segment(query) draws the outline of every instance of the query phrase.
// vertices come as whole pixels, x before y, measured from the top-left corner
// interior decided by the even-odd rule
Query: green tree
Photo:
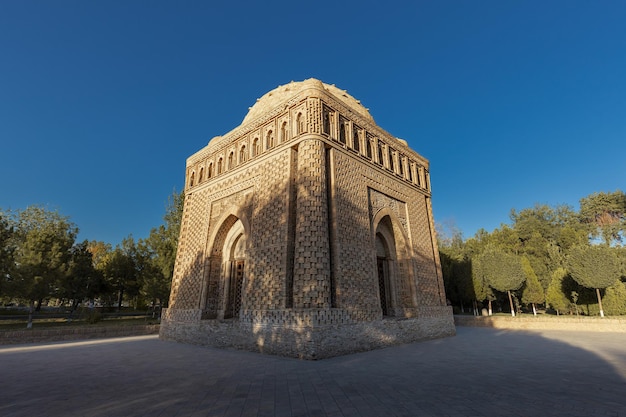
[[[95,268],[101,270],[103,269],[104,262],[107,258],[112,250],[111,244],[100,241],[93,240],[88,243],[88,248],[87,248],[92,255],[92,261]]]
[[[524,273],[526,278],[522,293],[522,303],[531,305],[535,316],[537,315],[536,308],[536,304],[544,302],[544,297],[545,297],[543,288],[538,279],[527,257],[522,257],[521,262]]]
[[[523,249],[522,242],[517,231],[507,225],[502,225],[493,231],[488,238],[488,244],[501,249],[509,253],[520,254]]]
[[[152,229],[148,238],[138,243],[138,251],[141,264],[140,268],[142,277],[142,295],[154,304],[158,301],[163,306],[167,306],[173,274],[183,212],[184,192],[177,193],[175,190],[168,199],[168,203],[164,217],[164,224]]]
[[[164,305],[167,301],[169,295],[171,279],[165,278],[160,259],[155,251],[152,249],[147,240],[140,240],[137,245],[137,251],[136,262],[141,284],[140,295],[154,307],[158,303]]]
[[[626,315],[626,285],[624,282],[618,281],[612,285],[606,288],[603,304],[607,314],[612,315]]]
[[[523,254],[527,257],[544,290],[548,287],[551,280],[551,275],[554,270],[561,265],[563,251],[571,247],[573,243],[582,243],[587,241],[585,229],[581,225],[578,217],[572,208],[566,205],[560,205],[553,207],[538,204],[533,207],[524,209],[520,211],[512,210],[510,216],[513,223],[513,228],[519,237],[521,248],[513,253]]]
[[[140,286],[140,275],[138,271],[136,246],[133,238],[129,236],[122,241],[112,252],[108,253],[102,263],[102,270],[108,289],[116,294],[117,302],[117,310],[120,311],[123,303],[124,295],[131,297],[138,295]]]
[[[560,218],[555,210],[549,206],[536,204],[533,208],[527,208],[518,212],[514,209],[511,210],[510,217],[513,223],[513,227],[522,243],[529,240],[535,235],[541,236],[543,239],[556,241],[557,230],[561,222]]]
[[[564,268],[557,268],[552,274],[552,279],[546,293],[546,304],[555,310],[559,315],[559,312],[568,311],[571,303],[569,298],[564,292],[564,281],[568,274]]]
[[[13,229],[7,215],[0,211],[0,296],[2,296],[6,290],[6,283],[10,276],[14,263],[13,254],[14,250],[13,239]]]
[[[474,301],[472,284],[471,263],[466,255],[465,246],[461,231],[453,224],[449,223],[445,225],[437,224],[437,237],[440,254],[444,284],[446,291],[446,295],[453,305],[459,305],[461,312],[465,312],[465,306]]]
[[[71,249],[78,231],[77,227],[64,216],[55,211],[50,211],[38,206],[32,206],[16,213],[16,233],[15,268],[11,276],[11,287],[13,296],[27,301],[30,306],[27,328],[32,328],[32,317],[35,301],[40,308],[42,300],[54,294],[60,280],[68,270],[71,253]]]
[[[626,194],[619,190],[612,192],[598,192],[585,197],[580,200],[580,214],[582,221],[591,226],[590,232],[592,237],[596,238],[600,238],[608,245],[615,242],[620,243],[622,242],[626,228]]]
[[[474,294],[475,300],[480,302],[487,301],[488,303],[488,314],[492,316],[492,303],[496,298],[489,284],[481,261],[481,257],[477,256],[471,261],[471,266],[472,289]],[[475,304],[475,314],[478,315],[478,309]]]
[[[576,282],[585,288],[595,289],[597,297],[601,317],[604,317],[600,290],[612,285],[619,279],[620,275],[621,266],[615,249],[605,246],[577,246],[570,249],[566,264],[569,272]]]
[[[69,300],[71,303],[70,318],[82,301],[88,298],[92,299],[103,291],[104,284],[101,272],[96,269],[93,262],[93,256],[89,249],[89,241],[84,241],[74,245],[71,249],[71,254],[68,271],[60,280],[58,290],[57,297]]]
[[[481,272],[485,281],[489,286],[497,291],[504,292],[508,294],[511,311],[511,315],[515,317],[515,309],[513,303],[511,292],[520,289],[526,279],[519,256],[505,252],[498,248],[494,247],[490,247],[484,253],[479,256],[479,260],[481,267]]]

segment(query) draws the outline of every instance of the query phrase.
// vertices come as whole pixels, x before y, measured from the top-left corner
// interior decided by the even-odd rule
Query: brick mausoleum
[[[160,338],[217,347],[228,347],[307,359],[316,359],[455,334],[451,309],[446,303],[433,221],[428,161],[408,147],[406,143],[378,127],[367,109],[345,91],[314,79],[282,85],[261,97],[250,109],[242,124],[223,136],[218,136],[187,160],[184,210],[169,307],[162,315]]]

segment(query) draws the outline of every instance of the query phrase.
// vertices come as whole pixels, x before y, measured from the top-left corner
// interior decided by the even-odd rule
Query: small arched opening
[[[228,159],[228,170],[233,169],[234,167],[234,152],[231,151],[229,154]]]
[[[272,130],[270,130],[267,132],[266,139],[266,149],[270,149],[274,147],[274,135]]]

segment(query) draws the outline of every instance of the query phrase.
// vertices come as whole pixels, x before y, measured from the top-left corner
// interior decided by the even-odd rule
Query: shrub
[[[103,319],[102,315],[99,310],[92,309],[87,312],[85,321],[89,324],[93,324],[97,323]]]
[[[620,281],[619,281],[611,286],[606,288],[605,294],[603,300],[603,306],[605,310],[608,315],[626,315],[626,284]]]

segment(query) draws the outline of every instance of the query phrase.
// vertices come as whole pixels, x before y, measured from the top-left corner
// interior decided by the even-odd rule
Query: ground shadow
[[[65,343],[42,349],[38,344],[22,350],[18,347],[0,348],[0,368],[3,372],[0,415],[17,417],[44,414],[48,416],[232,416],[373,416],[429,416],[452,415],[475,416],[565,416],[620,415],[626,411],[626,334],[590,334],[582,332],[540,333],[460,327],[457,337],[404,345],[312,362],[246,352],[211,348],[162,341],[149,337],[83,344]]]

